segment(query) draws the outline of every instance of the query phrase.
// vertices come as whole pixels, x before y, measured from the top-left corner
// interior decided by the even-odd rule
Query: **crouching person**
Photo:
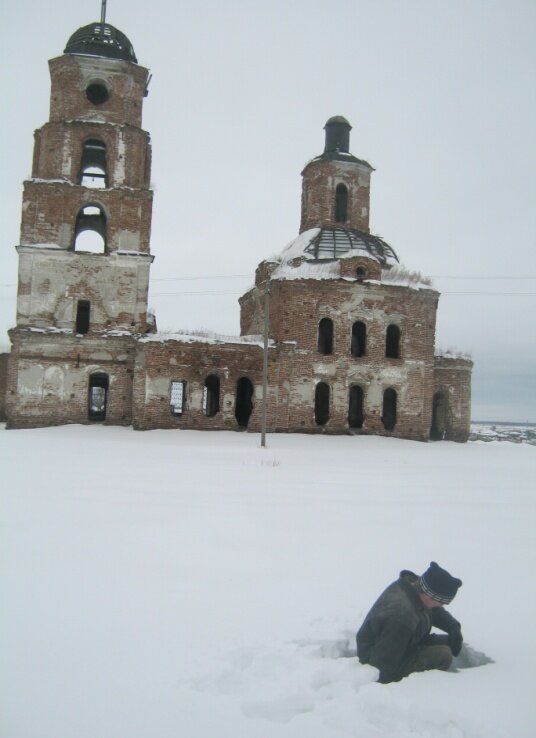
[[[380,596],[366,617],[356,636],[358,657],[361,663],[375,666],[380,671],[379,682],[384,683],[398,681],[409,674],[433,669],[448,670],[454,657],[459,654],[463,642],[460,623],[445,610],[443,605],[449,604],[462,584],[461,580],[452,576],[432,561],[427,571],[420,577],[408,570],[402,571],[398,580],[390,585]],[[446,635],[429,634],[433,625],[443,631]]]

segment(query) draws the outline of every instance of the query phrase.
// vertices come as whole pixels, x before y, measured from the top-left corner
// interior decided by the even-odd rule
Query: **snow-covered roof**
[[[179,331],[175,332],[169,331],[162,331],[144,336],[140,339],[140,343],[165,343],[169,341],[174,341],[184,343],[228,344],[239,344],[263,347],[263,335],[230,336],[209,331]],[[269,345],[275,345],[270,338]]]
[[[336,279],[341,277],[340,259],[362,255],[371,258],[385,266],[396,265],[398,261],[396,254],[388,244],[378,237],[357,230],[326,228],[314,228],[303,232],[289,243],[279,256],[273,260],[278,264],[270,279]]]

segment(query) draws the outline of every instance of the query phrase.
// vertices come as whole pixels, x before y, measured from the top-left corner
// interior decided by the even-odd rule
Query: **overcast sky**
[[[536,421],[536,84],[536,3],[532,0],[419,0],[289,0],[183,3],[176,0],[108,0],[107,20],[129,36],[140,63],[153,73],[142,123],[152,136],[154,203],[151,249],[154,256],[150,298],[160,329],[210,329],[231,334],[239,334],[238,296],[251,285],[257,263],[279,252],[299,232],[301,169],[309,159],[323,151],[325,121],[332,115],[345,115],[352,124],[351,152],[375,166],[371,188],[371,230],[391,243],[404,266],[434,277],[434,286],[441,291],[436,347],[469,352],[473,359],[473,419]],[[30,175],[34,130],[48,121],[49,81],[47,60],[61,54],[70,35],[79,27],[100,18],[100,0],[43,2],[20,0],[2,6],[2,123],[0,345],[10,345],[5,331],[14,324],[22,180]]]

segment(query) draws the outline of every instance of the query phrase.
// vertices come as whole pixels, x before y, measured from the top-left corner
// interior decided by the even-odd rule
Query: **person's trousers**
[[[412,673],[436,669],[447,671],[451,665],[453,656],[450,646],[448,644],[448,636],[438,635],[432,634],[423,639],[406,661],[401,672],[401,677],[405,677]]]

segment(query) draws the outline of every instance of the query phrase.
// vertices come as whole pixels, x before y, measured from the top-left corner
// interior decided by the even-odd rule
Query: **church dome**
[[[70,37],[64,50],[64,54],[73,54],[112,58],[137,63],[133,47],[127,36],[110,24],[96,22],[80,28]]]

